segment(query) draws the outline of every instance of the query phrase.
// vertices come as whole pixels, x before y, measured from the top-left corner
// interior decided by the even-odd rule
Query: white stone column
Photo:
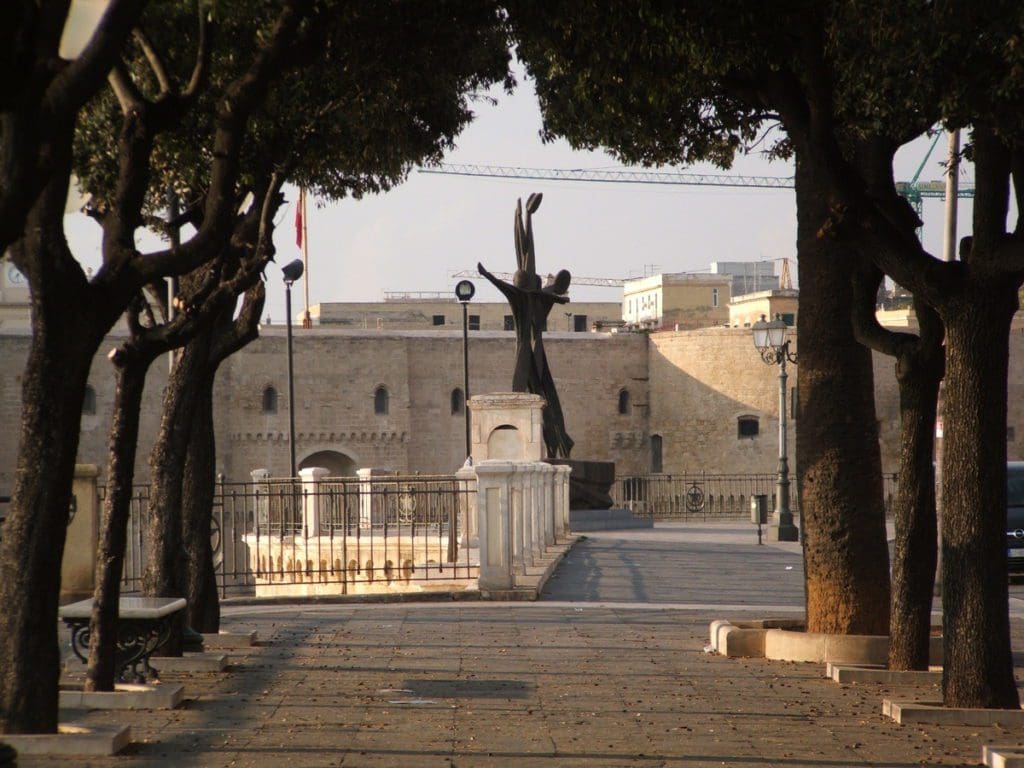
[[[512,462],[509,479],[510,509],[510,528],[512,536],[512,567],[514,575],[525,575],[525,541],[524,500],[521,471],[518,462]]]
[[[542,527],[545,547],[553,546],[556,541],[556,519],[558,504],[555,495],[555,484],[556,470],[554,466],[544,463],[541,467],[541,497],[543,501],[542,506]]]
[[[270,507],[269,490],[269,470],[265,468],[257,468],[250,472],[254,486],[255,506],[255,516],[254,525],[256,533],[266,534],[269,530],[269,511]]]
[[[563,536],[570,535],[569,514],[569,486],[571,467],[564,465],[555,465],[556,474],[555,485],[556,515],[556,530]]]
[[[321,536],[321,495],[319,491],[319,484],[322,478],[328,477],[329,470],[322,467],[307,467],[299,471],[302,485],[303,505],[303,530],[307,538]]]
[[[476,463],[478,524],[480,553],[480,566],[479,589],[486,590],[511,589],[513,585],[513,527],[511,523],[511,506],[510,479],[514,471],[514,464],[504,461],[484,461]]]
[[[542,492],[542,462],[535,462],[530,465],[528,473],[531,501],[531,516],[532,538],[531,543],[535,561],[540,560],[544,553],[545,546],[544,539],[544,518],[545,502]]]
[[[535,500],[533,485],[534,463],[521,463],[517,467],[517,484],[521,490],[523,502],[522,504],[523,536],[522,542],[524,567],[532,567],[536,565],[538,554],[536,547],[536,525]]]
[[[380,494],[373,494],[373,478],[391,476],[395,474],[392,470],[381,468],[359,468],[356,473],[359,479],[359,527],[365,529],[369,528],[375,523],[383,523],[383,510],[376,508],[381,503],[379,499]]]
[[[456,473],[456,478],[458,482],[458,505],[460,517],[459,526],[459,532],[462,537],[461,543],[464,548],[469,549],[479,548],[480,544],[478,520],[478,503],[477,476],[473,466],[468,464],[461,467]]]

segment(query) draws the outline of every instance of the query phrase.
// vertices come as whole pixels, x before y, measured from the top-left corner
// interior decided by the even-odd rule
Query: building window
[[[451,391],[450,400],[451,414],[460,416],[464,414],[465,408],[465,400],[463,391],[459,388],[456,388]]]
[[[652,435],[650,439],[651,455],[651,472],[656,474],[663,473],[662,439],[662,435]]]
[[[389,393],[385,386],[379,386],[374,393],[374,413],[377,415],[387,415],[389,412]]]
[[[786,325],[790,327],[794,326],[795,322],[795,313],[781,313],[780,318]]]
[[[472,330],[479,331],[481,323],[480,320],[480,315],[468,315],[468,330]]]
[[[264,414],[276,414],[278,410],[278,395],[276,389],[272,386],[268,386],[263,390],[262,399],[262,410]]]
[[[751,438],[756,437],[759,433],[759,419],[754,416],[740,416],[737,421],[737,434],[738,438]]]
[[[1015,442],[1015,427],[1011,426],[1008,426],[1006,431],[1007,433],[1007,442]]]
[[[85,387],[82,410],[83,414],[90,415],[95,415],[97,407],[96,400],[96,393],[94,389],[90,384]]]
[[[515,330],[514,319],[513,315],[509,314],[503,316],[503,329],[506,331],[511,331]]]
[[[588,329],[588,319],[587,315],[577,314],[573,316],[574,330],[576,332],[586,332]]]
[[[712,307],[719,307],[719,288],[712,288]]]
[[[628,390],[624,389],[619,392],[618,401],[618,413],[621,415],[627,415],[630,411],[630,395]]]
[[[446,320],[444,315],[432,315],[432,324],[435,326],[441,326],[445,325]]]

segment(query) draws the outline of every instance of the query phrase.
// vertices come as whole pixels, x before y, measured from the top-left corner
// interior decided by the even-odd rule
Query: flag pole
[[[305,188],[300,188],[300,200],[302,220],[302,256],[305,278],[303,283],[305,306],[304,315],[302,325],[304,329],[309,329],[312,325],[310,312],[309,285],[308,244],[308,231],[307,198]]]

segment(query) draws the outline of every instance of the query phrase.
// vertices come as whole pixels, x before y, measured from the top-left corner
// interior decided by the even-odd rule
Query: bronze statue
[[[546,327],[548,314],[555,303],[563,304],[570,302],[567,294],[571,279],[570,273],[563,269],[547,284],[543,286],[537,273],[531,216],[539,209],[543,194],[535,193],[527,198],[525,224],[521,199],[517,201],[514,228],[517,268],[511,284],[499,279],[478,264],[478,271],[501,291],[511,306],[517,338],[516,357],[512,388],[514,392],[528,392],[542,396],[547,401],[543,414],[543,434],[549,458],[568,458],[574,443],[565,430],[564,420],[554,382],[549,370],[543,344],[543,332]]]

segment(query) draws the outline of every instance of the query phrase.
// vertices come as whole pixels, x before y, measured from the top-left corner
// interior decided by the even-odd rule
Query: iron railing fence
[[[635,515],[664,519],[702,519],[750,517],[750,495],[763,494],[768,497],[769,514],[775,511],[777,474],[771,473],[745,474],[712,474],[700,472],[679,474],[655,474],[617,478],[612,493],[615,506],[629,508]],[[891,517],[898,485],[897,473],[884,473],[883,478],[883,491],[886,514]],[[796,490],[795,476],[790,476],[790,508],[793,513],[799,515],[799,496]]]
[[[288,480],[238,484],[220,483],[216,486],[211,533],[216,579],[222,596],[254,594],[258,585],[268,594],[273,586],[308,585],[338,585],[323,591],[336,593],[414,588],[422,582],[465,583],[479,577],[478,550],[468,548],[467,521],[476,490],[452,476],[389,476],[371,478],[325,478],[314,484]],[[150,486],[133,488],[122,589],[126,593],[141,592],[147,563],[147,529],[150,518]]]

